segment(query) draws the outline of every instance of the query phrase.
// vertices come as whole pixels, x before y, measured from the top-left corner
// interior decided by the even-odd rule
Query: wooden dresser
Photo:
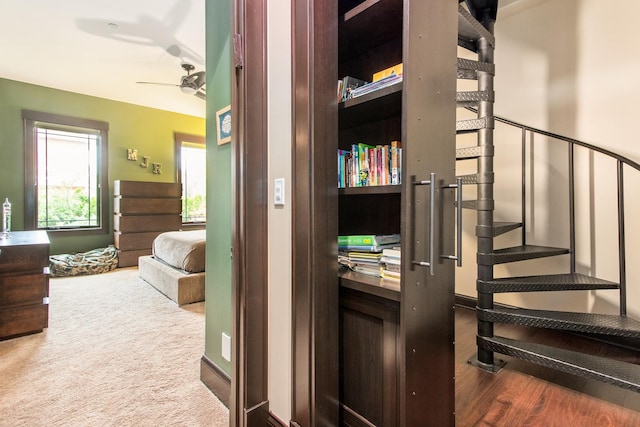
[[[9,239],[0,239],[0,339],[4,339],[31,333],[39,332],[48,327],[49,262],[50,243],[46,231],[14,231]]]
[[[146,255],[150,255],[152,251],[152,241],[162,232],[179,230],[182,224],[181,211],[182,207],[181,198],[182,193],[180,184],[137,181],[131,181],[115,180],[114,185],[114,243],[118,251],[118,267],[138,266],[138,257]]]

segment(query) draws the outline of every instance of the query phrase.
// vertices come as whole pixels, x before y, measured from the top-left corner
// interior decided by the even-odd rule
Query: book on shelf
[[[402,150],[400,141],[392,141],[390,154],[391,158],[391,185],[397,185],[401,183]]]
[[[371,245],[338,245],[338,250],[341,251],[355,252],[372,253],[382,253],[384,249],[392,248],[398,244],[393,244]]]
[[[387,68],[377,72],[373,74],[372,78],[372,82],[375,82],[385,77],[387,77],[391,75],[402,75],[403,73],[403,65],[404,64],[400,63],[398,64]]]
[[[381,263],[386,263],[391,264],[400,265],[401,261],[401,251],[399,247],[395,247],[391,248],[383,249],[380,260]]]
[[[385,235],[344,235],[338,236],[338,246],[361,245],[383,245],[395,243],[400,243],[400,234],[387,234]]]
[[[344,78],[338,81],[338,92],[337,94],[338,98],[338,102],[343,102],[351,98],[353,90],[357,88],[367,84],[368,82],[364,80],[359,79],[349,76],[345,76]]]
[[[359,86],[351,90],[348,99],[356,98],[363,95],[373,92],[392,85],[402,81],[403,79],[402,74],[398,75],[396,74],[392,74],[388,76],[376,81]]]

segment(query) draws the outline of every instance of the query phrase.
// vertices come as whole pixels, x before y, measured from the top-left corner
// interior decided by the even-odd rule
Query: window
[[[59,115],[24,110],[23,115],[25,130],[25,161],[26,181],[25,228],[64,231],[108,232],[108,214],[107,155],[108,123]]]
[[[182,222],[186,225],[200,225],[206,222],[206,151],[205,138],[201,136],[191,135],[179,133],[175,133],[177,172],[177,181],[182,184]]]

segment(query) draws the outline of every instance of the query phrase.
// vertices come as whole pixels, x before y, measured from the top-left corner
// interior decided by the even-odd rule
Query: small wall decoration
[[[133,161],[137,161],[137,149],[127,149],[127,160]]]
[[[143,161],[144,162],[140,163],[140,167],[144,168],[148,168],[149,164],[149,161],[150,157],[148,156],[143,156]]]
[[[229,105],[220,110],[216,112],[217,141],[217,144],[220,145],[227,143],[231,141],[231,106]]]
[[[162,173],[161,168],[161,164],[159,163],[152,163],[152,172],[155,174],[160,174]]]

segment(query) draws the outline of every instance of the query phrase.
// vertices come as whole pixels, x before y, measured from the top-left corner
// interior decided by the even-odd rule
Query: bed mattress
[[[205,271],[205,246],[206,230],[194,230],[190,231],[183,231],[165,232],[156,237],[153,243],[153,256],[157,259],[172,267],[182,270],[188,273],[197,273]]]

